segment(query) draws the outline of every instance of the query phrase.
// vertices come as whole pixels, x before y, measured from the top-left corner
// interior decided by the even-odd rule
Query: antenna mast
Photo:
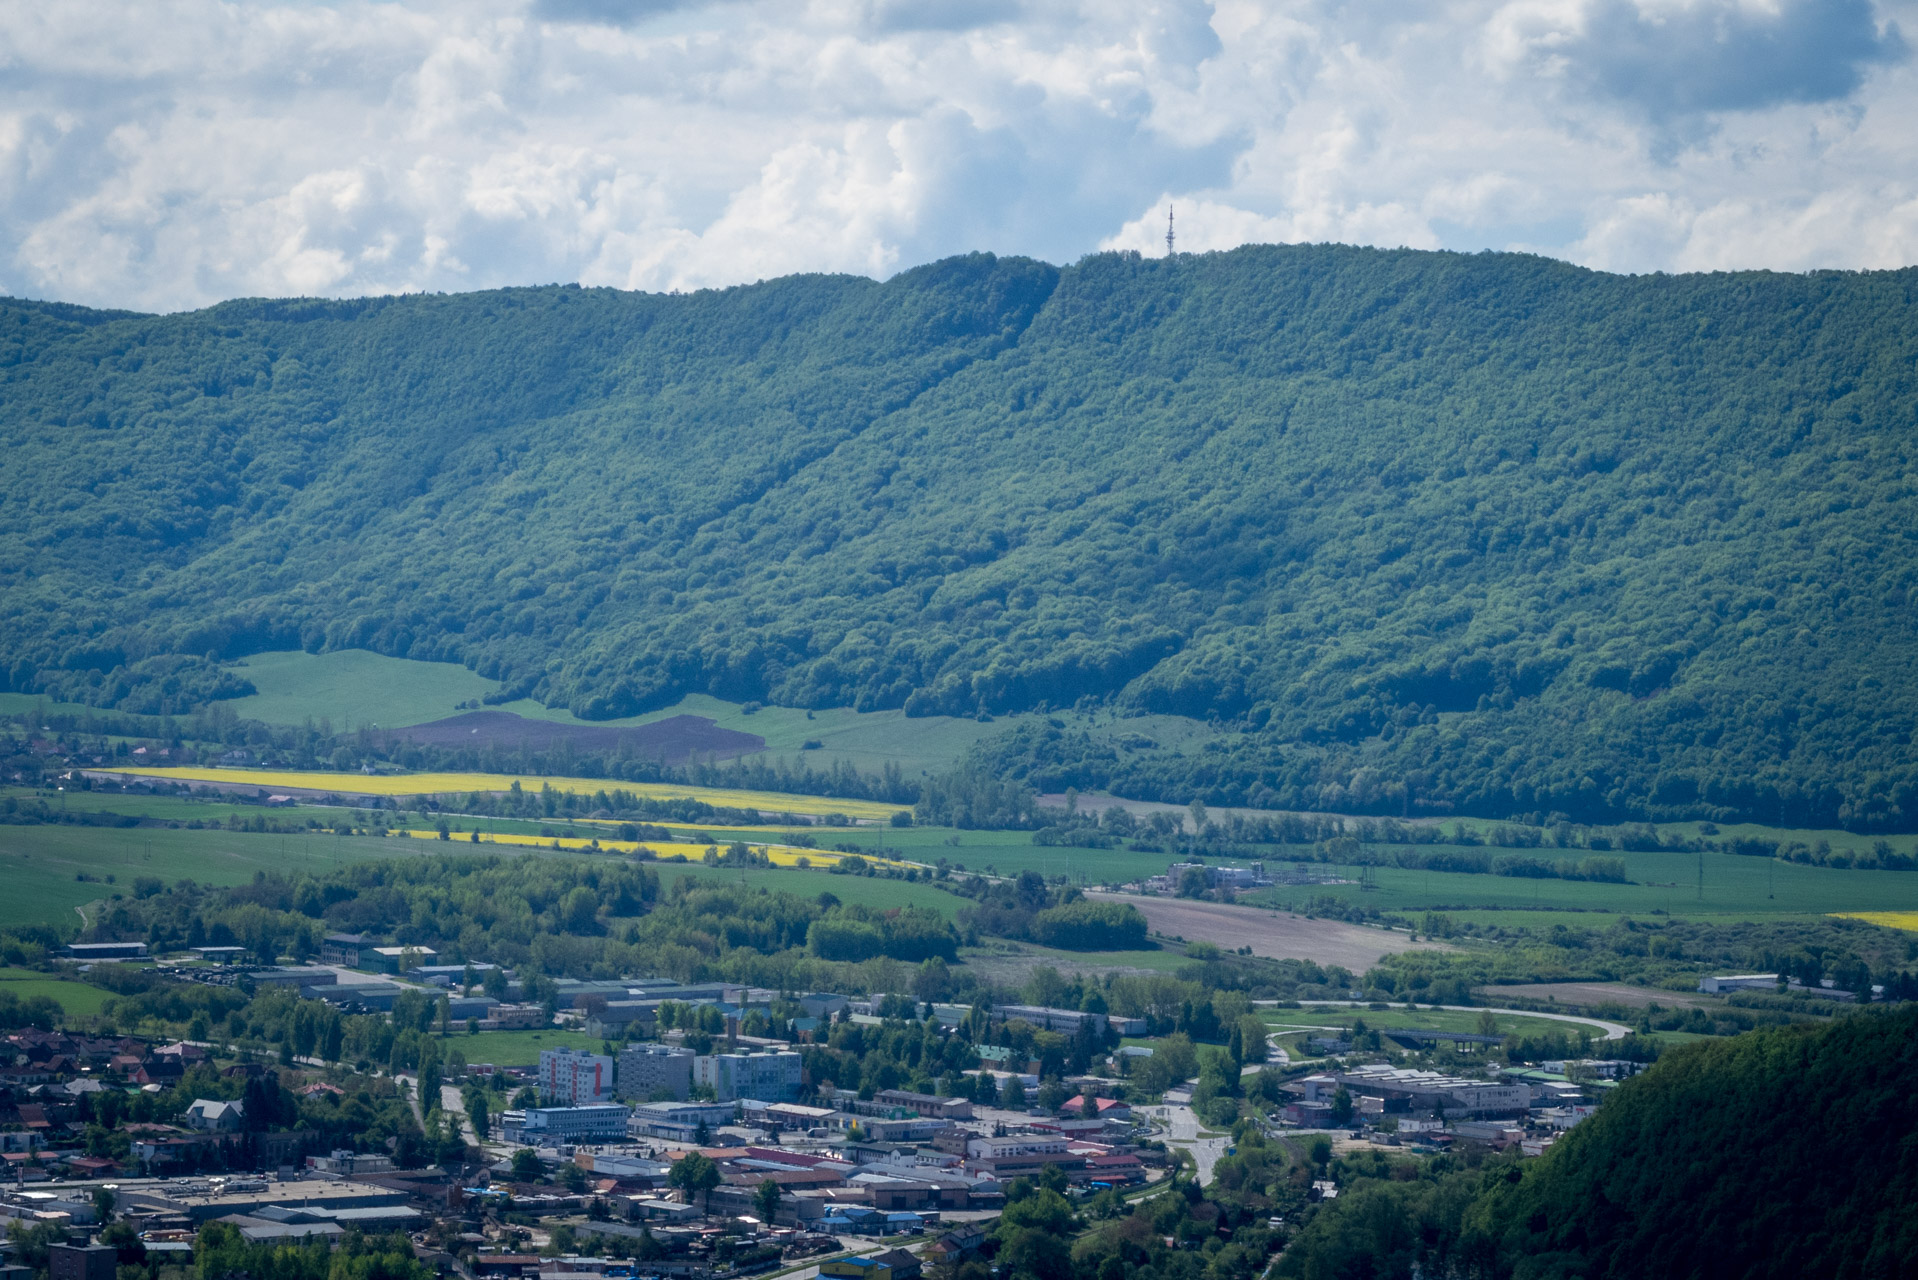
[[[1173,256],[1175,251],[1174,217],[1173,208],[1169,204],[1168,209],[1168,225],[1165,238],[1167,257]]]

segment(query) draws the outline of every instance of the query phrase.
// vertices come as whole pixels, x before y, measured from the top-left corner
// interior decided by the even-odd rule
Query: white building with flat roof
[[[1700,979],[1698,989],[1703,993],[1720,994],[1748,990],[1775,990],[1779,984],[1779,974],[1761,974],[1709,976]]]
[[[531,1145],[546,1143],[610,1143],[624,1141],[631,1111],[622,1104],[526,1108],[516,1134],[505,1134],[508,1141],[518,1141]]]

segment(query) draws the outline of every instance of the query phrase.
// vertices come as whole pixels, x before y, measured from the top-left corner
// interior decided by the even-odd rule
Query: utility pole
[[[1697,895],[1698,901],[1702,902],[1704,878],[1704,855],[1701,847],[1698,856],[1697,881]]]

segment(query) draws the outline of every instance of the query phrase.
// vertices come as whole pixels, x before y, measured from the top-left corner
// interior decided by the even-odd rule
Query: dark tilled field
[[[547,750],[566,742],[581,750],[599,751],[625,749],[640,756],[677,763],[694,757],[732,758],[765,750],[763,737],[722,728],[706,717],[682,715],[635,727],[585,726],[530,719],[508,712],[488,710],[474,712],[389,732],[387,738],[439,746],[493,746]]]

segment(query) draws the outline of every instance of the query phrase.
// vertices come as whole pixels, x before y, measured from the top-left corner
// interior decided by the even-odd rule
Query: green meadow
[[[1481,1014],[1472,1012],[1394,1007],[1383,1010],[1340,1008],[1310,1007],[1302,1009],[1259,1009],[1259,1016],[1275,1029],[1290,1027],[1309,1029],[1329,1027],[1351,1028],[1358,1020],[1374,1030],[1413,1029],[1473,1033],[1479,1032]],[[1578,1029],[1569,1024],[1550,1019],[1498,1013],[1496,1035],[1541,1036],[1552,1032],[1573,1033]]]
[[[1278,907],[1303,907],[1315,898],[1327,897],[1391,912],[1591,912],[1643,915],[1755,917],[1818,914],[1849,911],[1918,909],[1918,872],[1820,868],[1759,857],[1705,853],[1702,893],[1699,887],[1700,854],[1628,851],[1622,854],[1631,884],[1461,874],[1394,868],[1308,865],[1309,870],[1340,874],[1363,883],[1272,887],[1247,896],[1246,900]],[[1542,858],[1556,858],[1557,851],[1532,851]]]
[[[867,773],[878,773],[891,762],[910,775],[948,770],[978,742],[1035,717],[1029,714],[979,719],[948,716],[907,717],[902,710],[861,712],[846,708],[817,710],[772,706],[748,706],[696,693],[668,707],[636,716],[592,722],[579,720],[565,708],[549,708],[529,699],[507,702],[492,708],[556,723],[628,728],[680,715],[705,716],[724,728],[761,736],[770,755],[801,759],[821,770],[843,761]],[[479,703],[499,686],[462,665],[394,658],[362,650],[342,650],[316,654],[294,651],[259,653],[241,660],[234,669],[254,685],[256,694],[224,703],[240,716],[283,726],[328,720],[336,732],[364,726],[399,728],[459,715],[463,703]],[[1142,734],[1173,749],[1212,733],[1203,722],[1182,717],[1057,713],[1073,725],[1101,735]]]
[[[463,1036],[456,1028],[453,1035],[446,1043],[447,1048],[459,1048],[470,1064],[489,1063],[499,1066],[525,1066],[537,1064],[541,1049],[560,1048],[586,1049],[598,1053],[604,1041],[576,1030],[552,1029],[537,1031],[489,1031]]]
[[[79,909],[116,894],[131,893],[134,878],[149,874],[170,882],[186,878],[217,886],[244,883],[256,874],[325,873],[357,861],[471,851],[476,847],[463,843],[310,833],[276,834],[164,827],[109,828],[51,824],[0,827],[0,869],[13,887],[0,901],[0,925],[47,923],[68,932],[80,925]],[[964,901],[928,883],[777,868],[718,869],[694,863],[652,863],[666,885],[685,877],[746,883],[809,897],[830,891],[843,901],[885,909],[914,905],[930,908],[950,918]],[[236,806],[206,805],[194,815],[206,819]],[[604,857],[533,850],[528,857]],[[488,856],[508,851],[478,845]],[[280,811],[282,817],[307,810]]]
[[[110,992],[80,982],[54,978],[36,971],[13,968],[0,968],[0,990],[9,993],[23,1001],[38,996],[48,997],[58,1002],[68,1015],[93,1018],[101,1012],[105,1002],[113,997]]]
[[[311,654],[299,651],[253,654],[235,668],[256,687],[256,694],[226,703],[239,716],[285,726],[328,720],[336,731],[370,725],[394,729],[460,715],[463,703],[478,703],[499,686],[462,665],[391,658],[360,649]],[[908,718],[900,710],[864,713],[845,708],[812,712],[797,708],[761,707],[749,713],[742,704],[694,694],[669,707],[641,715],[602,721],[581,721],[564,708],[549,708],[528,699],[505,703],[491,708],[549,722],[615,727],[637,726],[679,715],[707,716],[723,727],[764,737],[769,754],[804,757],[817,768],[841,759],[875,774],[891,761],[910,772],[948,768],[980,738],[1004,730],[1013,720],[987,722],[951,717]]]
[[[412,854],[425,843],[327,835],[279,835],[163,827],[107,828],[60,825],[0,826],[0,869],[11,888],[0,900],[0,925],[47,923],[67,933],[80,925],[79,909],[117,893],[130,893],[135,876],[152,875],[170,881],[189,878],[206,884],[231,885],[251,880],[256,873],[325,872],[351,862]]]

